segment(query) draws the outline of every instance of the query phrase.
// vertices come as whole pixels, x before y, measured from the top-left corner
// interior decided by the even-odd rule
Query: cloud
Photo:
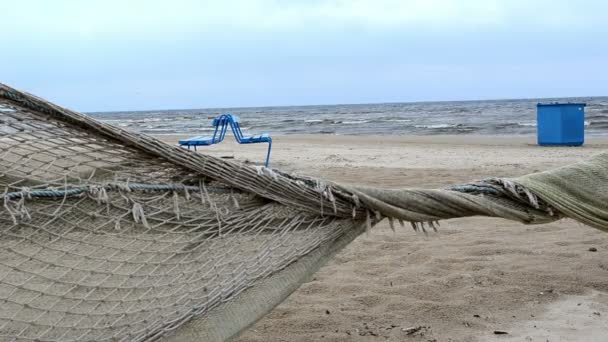
[[[607,1],[525,0],[226,0],[219,1],[179,0],[166,1],[142,0],[34,0],[0,1],[0,46],[4,47],[0,59],[0,81],[86,110],[160,108],[278,104],[387,101],[549,95],[562,88],[565,95],[576,87],[578,94],[596,94],[603,91],[608,75],[603,65],[608,58],[608,46],[604,43],[608,30],[608,22],[603,17],[608,11]]]
[[[179,33],[204,35],[246,31],[263,32],[336,30],[348,30],[354,28],[371,31],[424,29],[435,30],[516,29],[520,26],[547,29],[565,28],[574,29],[585,29],[594,25],[607,26],[601,15],[608,10],[608,4],[602,1],[592,1],[540,0],[534,1],[510,0],[347,0],[305,1],[250,0],[201,1],[189,0],[158,1],[148,0],[116,0],[94,1],[64,0],[49,1],[39,0],[22,0],[0,4],[0,13],[5,13],[0,24],[4,32],[9,31],[17,35],[31,33],[48,36],[63,34],[83,37],[147,35],[151,38]]]

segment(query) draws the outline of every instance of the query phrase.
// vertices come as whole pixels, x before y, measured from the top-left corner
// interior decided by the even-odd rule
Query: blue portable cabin
[[[563,103],[554,102],[550,103],[537,103],[537,136],[539,145],[568,146],[579,146],[584,144],[584,111],[585,103]]]

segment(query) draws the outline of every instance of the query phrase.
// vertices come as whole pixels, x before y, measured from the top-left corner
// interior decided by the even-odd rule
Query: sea
[[[277,135],[296,134],[375,135],[430,135],[437,134],[456,135],[467,134],[490,135],[536,135],[536,105],[540,102],[586,102],[585,115],[586,135],[608,135],[608,97],[581,97],[574,98],[530,99],[400,103],[354,104],[266,107],[191,109],[160,110],[87,113],[98,119],[129,130],[155,135],[192,134],[212,134],[213,128],[211,124],[212,119],[223,112],[240,116],[243,130],[250,133],[268,133]]]

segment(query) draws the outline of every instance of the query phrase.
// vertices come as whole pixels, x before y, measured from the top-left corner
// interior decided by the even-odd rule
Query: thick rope
[[[99,198],[102,203],[107,197],[106,192],[120,189],[128,191],[183,191],[185,196],[189,198],[189,191],[199,191],[199,186],[189,186],[181,184],[155,184],[135,183],[131,182],[129,183],[108,183],[104,185],[90,185],[77,187],[73,187],[69,189],[46,189],[12,192],[7,192],[4,197],[11,200],[24,197],[35,198],[45,198],[50,199],[77,196],[87,192]],[[207,187],[207,191],[214,193],[221,193],[240,192],[239,190],[233,189],[228,189],[221,187]]]

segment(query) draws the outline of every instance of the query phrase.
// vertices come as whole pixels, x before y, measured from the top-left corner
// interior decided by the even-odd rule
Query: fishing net
[[[546,222],[568,216],[599,228],[606,228],[607,158],[603,156],[572,170],[568,169],[511,180],[489,179],[444,190],[385,190],[348,186],[207,156],[164,144],[156,139],[119,129],[0,84],[0,190],[4,192],[0,212],[0,340],[23,341],[53,341],[152,340],[163,338],[178,340],[222,340],[233,336],[269,311],[344,245],[386,217],[393,223],[407,221],[418,231],[436,228],[435,221],[446,218],[479,215],[502,217],[526,223]]]

